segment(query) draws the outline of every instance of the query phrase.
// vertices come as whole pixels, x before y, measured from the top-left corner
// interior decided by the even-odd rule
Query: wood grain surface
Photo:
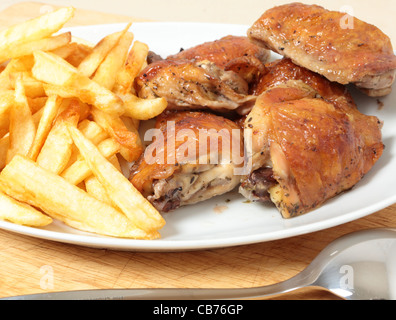
[[[287,239],[252,245],[194,252],[156,253],[131,252],[96,249],[38,239],[0,230],[0,297],[55,291],[91,289],[128,288],[238,288],[267,285],[288,279],[304,269],[319,252],[334,239],[351,232],[366,229],[388,227],[396,227],[396,205],[362,219],[326,230]],[[37,16],[47,9],[46,4],[36,3],[22,3],[9,8],[0,13],[0,28]],[[81,10],[77,10],[76,17],[68,26],[116,22],[135,21],[141,20],[131,17],[125,17]],[[339,299],[329,293],[321,290],[307,288],[276,298],[286,300],[334,300]]]

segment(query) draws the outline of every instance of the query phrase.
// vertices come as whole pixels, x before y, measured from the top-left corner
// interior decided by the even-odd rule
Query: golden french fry
[[[59,111],[61,104],[62,100],[59,96],[53,95],[54,96],[49,96],[44,107],[44,109],[38,125],[36,136],[32,146],[29,152],[28,157],[34,161],[36,161],[38,155],[48,135],[51,130],[53,121],[54,121]]]
[[[92,52],[92,48],[87,46],[83,44],[77,43],[75,49],[70,55],[65,58],[66,61],[72,65],[77,68],[84,59]]]
[[[6,166],[0,174],[0,189],[5,193],[15,199],[23,202],[40,209],[51,217],[58,219],[71,226],[81,230],[109,236],[142,239],[154,239],[159,237],[158,232],[149,233],[140,229],[120,212],[114,208],[94,198],[78,187],[71,184],[66,181],[61,177],[42,168],[28,158],[18,155]]]
[[[37,157],[37,164],[49,171],[59,174],[63,171],[69,162],[72,151],[73,141],[70,136],[68,129],[68,126],[77,126],[80,114],[80,108],[78,100],[72,100],[68,108],[59,115],[53,127],[50,131],[40,152]]]
[[[159,230],[165,225],[165,221],[159,212],[153,207],[149,201],[142,196],[122,173],[117,170],[101,153],[96,146],[86,139],[77,128],[69,127],[73,140],[85,160],[89,165],[93,173],[102,184],[113,203],[132,221],[140,228],[149,232]]]
[[[67,44],[71,41],[71,33],[67,32],[62,34],[51,37],[41,39],[34,41],[27,42],[16,45],[0,51],[0,61],[5,61],[9,59],[17,58],[25,56],[30,55],[36,50],[49,51],[54,50]]]
[[[116,81],[117,93],[122,94],[126,94],[131,92],[132,86],[135,78],[136,78],[146,61],[149,50],[148,45],[144,43],[139,41],[135,41],[128,56],[125,64],[118,74]]]
[[[30,108],[25,93],[21,77],[19,77],[16,82],[15,91],[15,104],[10,110],[10,145],[7,154],[7,163],[17,154],[26,155],[28,154],[35,138],[36,128]]]
[[[16,79],[12,80],[12,75],[15,74],[21,73],[28,72],[30,71],[33,65],[33,56],[26,56],[19,58],[13,59],[8,63],[6,67],[0,74],[0,88],[4,90],[13,90],[15,87],[15,80]]]
[[[55,54],[65,60],[72,54],[77,50],[77,48],[78,44],[74,42],[70,42],[70,43],[52,50],[47,50],[49,51],[54,54]]]
[[[87,138],[93,143],[96,145],[98,144],[107,138],[108,138],[108,134],[104,131],[102,127],[99,126],[96,122],[86,119],[79,123],[78,128],[84,135]]]
[[[26,204],[20,202],[6,195],[0,191],[0,219],[11,222],[16,224],[35,227],[43,227],[48,225],[52,223],[52,218],[44,214],[30,206]]]
[[[78,128],[84,135],[86,137],[90,140],[96,145],[108,138],[108,134],[95,122],[87,119],[84,119],[78,124]],[[73,165],[77,160],[82,158],[76,146],[73,143],[73,148],[71,157],[67,166],[65,170]],[[118,152],[119,148],[113,140],[113,145],[118,149],[114,152]]]
[[[88,164],[82,156],[81,158],[76,160],[73,164],[66,168],[60,175],[71,184],[77,185],[83,181],[92,174],[91,169]],[[98,144],[99,151],[105,158],[109,158],[119,152],[119,145],[111,138],[105,140]]]
[[[96,122],[112,137],[120,144],[120,152],[124,159],[129,162],[133,162],[139,158],[143,151],[143,146],[139,134],[137,130],[133,131],[127,128],[123,121],[119,116],[107,113],[93,107],[91,111],[94,121]]]
[[[125,64],[125,60],[128,54],[129,49],[132,43],[134,37],[132,33],[126,32],[120,39],[118,43],[108,54],[104,60],[99,66],[93,78],[93,80],[109,90],[113,90],[114,84],[115,86],[117,76],[119,72]]]
[[[7,156],[7,152],[9,148],[10,138],[9,139],[9,134],[7,134],[2,138],[0,140],[0,171],[6,166]]]
[[[120,98],[124,101],[125,115],[138,120],[147,120],[152,119],[159,115],[167,108],[168,104],[166,99],[162,97],[163,98],[147,99],[143,99],[138,97],[130,93],[125,95],[120,95]]]
[[[44,97],[45,95],[45,91],[43,85],[43,83],[35,79],[28,74],[28,72],[22,72],[18,73],[14,73],[10,74],[11,87],[15,89],[15,82],[17,77],[21,75],[25,90],[25,93],[28,98],[33,98]]]
[[[71,7],[62,8],[55,11],[10,27],[0,32],[0,52],[3,52],[20,44],[39,40],[50,36],[61,29],[65,23],[73,17],[75,9]],[[6,60],[0,60],[2,62]]]
[[[44,107],[46,105],[48,98],[47,96],[43,96],[41,97],[34,97],[36,98],[27,97],[29,106],[33,115],[35,113]]]
[[[80,63],[78,67],[78,71],[83,75],[90,77],[93,75],[99,66],[106,57],[111,50],[115,47],[121,38],[127,31],[130,27],[130,22],[123,31],[111,34],[105,37],[95,46],[90,54]]]
[[[6,91],[0,92],[0,137],[3,137],[9,130],[10,119],[9,118],[9,111],[12,106],[13,106],[14,102],[14,92],[10,90],[11,91]]]
[[[71,83],[71,79],[77,74],[77,69],[73,66],[55,54],[47,52],[41,51],[37,51],[33,53],[34,59],[34,64],[32,69],[32,73],[35,78],[41,81],[52,84],[56,85],[63,86],[67,85]]]
[[[111,199],[110,199],[101,183],[99,181],[95,176],[92,175],[84,180],[87,193],[99,200],[108,204],[108,205],[112,205]]]
[[[60,93],[67,93],[68,91],[73,91],[75,97],[88,104],[90,104],[106,112],[110,112],[114,114],[122,114],[124,111],[124,107],[121,99],[111,91],[85,76],[79,74],[76,68],[55,54],[40,51],[36,51],[34,54],[35,62],[32,71],[34,77],[39,80],[52,85],[61,86],[59,95],[64,96]],[[45,85],[43,89],[47,90]]]
[[[72,42],[66,45],[50,51],[52,53],[57,55],[75,67],[78,67],[81,62],[92,52],[92,48],[86,45],[74,42]]]

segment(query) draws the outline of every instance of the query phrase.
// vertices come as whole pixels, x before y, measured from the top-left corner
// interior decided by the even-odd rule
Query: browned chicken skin
[[[194,60],[197,61],[208,60],[214,63],[219,67],[225,69],[234,63],[235,59],[240,59],[244,57],[252,57],[259,60],[262,64],[268,61],[270,54],[268,50],[251,42],[247,37],[241,36],[234,36],[230,35],[214,41],[201,44],[194,47],[183,50],[177,54],[169,56],[166,58],[171,60],[178,59]]]
[[[240,107],[254,104],[255,96],[249,94],[249,87],[246,81],[235,73],[231,71],[225,71],[209,61],[171,60],[167,59],[150,64],[135,80],[135,89],[140,98],[146,98],[165,97],[168,102],[168,110],[195,110],[210,109],[219,112],[227,112],[238,109]]]
[[[153,61],[135,80],[135,90],[141,98],[165,97],[169,104],[168,110],[210,109],[220,112],[226,112],[254,103],[255,97],[250,94],[250,87],[257,82],[264,71],[264,64],[268,61],[269,51],[249,41],[248,37],[228,36],[219,40],[204,43],[195,47],[187,49],[164,60]]]
[[[307,5],[299,3],[293,3],[286,5],[275,7],[265,12],[252,26],[248,31],[248,36],[254,41],[290,59],[297,64],[322,75],[332,81],[344,84],[354,83],[360,89],[370,96],[382,96],[390,93],[392,84],[395,80],[396,64],[396,59],[390,39],[377,28],[356,18],[352,29],[343,27],[341,19],[345,18],[345,13],[330,11],[316,5]]]
[[[269,89],[285,83],[290,80],[300,80],[313,89],[324,99],[341,109],[344,109],[348,112],[352,106],[356,107],[352,97],[348,90],[345,86],[338,83],[329,81],[324,77],[303,67],[301,67],[295,64],[288,58],[285,58],[266,64],[266,73],[261,77],[254,90],[254,94],[259,95]]]
[[[179,207],[207,200],[213,197],[230,191],[237,187],[240,181],[240,177],[235,170],[243,165],[243,142],[242,131],[235,123],[222,117],[207,113],[199,112],[182,112],[166,112],[157,119],[156,126],[163,134],[163,140],[156,140],[148,146],[145,153],[131,170],[130,181],[160,212],[169,212]],[[178,135],[184,132],[189,134],[184,137]],[[230,150],[227,146],[231,146]]]
[[[353,103],[348,105],[347,99],[339,107],[321,98],[318,92],[301,81],[291,80],[267,90],[258,99],[253,109],[246,119],[244,128],[251,130],[252,142],[251,152],[253,165],[252,172],[242,180],[240,191],[247,198],[254,201],[271,201],[275,203],[284,218],[296,217],[319,207],[327,200],[353,187],[372,167],[382,155],[383,149],[381,130],[382,124],[377,118],[361,114]]]

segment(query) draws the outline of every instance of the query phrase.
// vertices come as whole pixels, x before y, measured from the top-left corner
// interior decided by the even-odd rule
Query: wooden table
[[[288,279],[304,269],[317,254],[331,241],[347,233],[364,229],[387,227],[396,227],[396,204],[381,211],[362,219],[326,230],[283,240],[245,246],[195,252],[153,253],[131,252],[95,249],[37,239],[0,230],[0,297],[54,291],[111,288],[146,288],[159,287],[182,288],[186,287],[203,288],[235,288],[267,285]],[[0,27],[13,24],[38,15],[49,8],[37,3],[23,3],[11,7],[0,14]],[[78,10],[76,16],[69,25],[85,25],[89,24],[134,21],[139,19]],[[332,294],[315,289],[303,289],[297,292],[285,295],[277,299],[299,299],[303,300],[318,299],[338,299]]]

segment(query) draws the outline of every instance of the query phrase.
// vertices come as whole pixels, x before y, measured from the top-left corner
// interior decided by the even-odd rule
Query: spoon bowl
[[[346,235],[330,243],[311,263],[307,268],[295,276],[283,282],[263,287],[236,289],[122,289],[88,290],[37,294],[5,298],[7,300],[86,300],[90,299],[125,300],[222,300],[245,299],[256,299],[274,297],[305,287],[318,287],[329,291],[337,296],[346,300],[396,300],[396,229],[375,229],[362,231]]]

